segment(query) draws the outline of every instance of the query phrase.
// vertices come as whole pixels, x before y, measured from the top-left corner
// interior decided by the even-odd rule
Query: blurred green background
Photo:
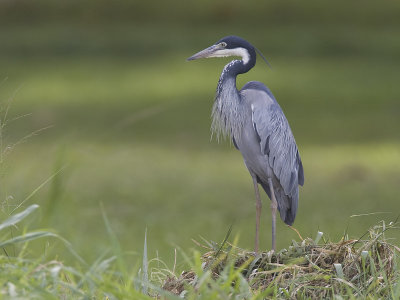
[[[348,226],[351,237],[358,237],[379,220],[393,221],[400,212],[399,192],[400,180],[400,1],[336,1],[332,2],[266,1],[21,1],[5,0],[0,2],[0,91],[2,125],[8,108],[7,123],[2,132],[1,189],[1,220],[44,182],[64,166],[61,171],[21,207],[38,202],[41,212],[30,227],[50,227],[70,241],[75,249],[89,260],[95,259],[110,246],[100,208],[101,202],[124,251],[141,252],[146,227],[148,231],[149,257],[157,255],[171,266],[176,245],[186,250],[194,246],[191,238],[221,241],[232,223],[234,236],[239,235],[239,247],[253,249],[255,223],[255,204],[252,183],[239,152],[228,142],[218,143],[210,138],[210,113],[216,86],[221,70],[230,59],[216,59],[187,63],[186,58],[227,35],[234,34],[244,37],[262,51],[272,65],[270,70],[261,59],[254,69],[238,78],[238,87],[250,80],[262,81],[272,90],[290,122],[303,160],[306,182],[300,193],[300,204],[295,226],[303,236],[314,237],[318,229],[337,240]],[[270,249],[270,221],[269,200],[263,195],[265,201],[262,216],[261,248]],[[298,236],[279,220],[278,229],[278,248],[285,247]],[[54,240],[49,242],[49,251],[68,261],[64,245]],[[373,212],[387,213],[355,218],[349,216]],[[37,242],[32,252],[42,253],[45,246]]]

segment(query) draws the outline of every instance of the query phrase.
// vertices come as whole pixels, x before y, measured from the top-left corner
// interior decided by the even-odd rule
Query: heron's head
[[[255,49],[250,43],[243,39],[239,37],[235,36],[228,36],[223,38],[213,45],[195,54],[187,59],[188,61],[202,58],[219,57],[224,57],[233,56],[240,57],[244,65],[248,64],[249,62],[254,66],[256,59],[256,54]]]

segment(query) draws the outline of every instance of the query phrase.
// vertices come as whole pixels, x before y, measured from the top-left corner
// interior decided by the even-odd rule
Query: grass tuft
[[[184,272],[179,276],[168,276],[163,288],[177,295],[190,294],[199,296],[210,295],[215,292],[215,286],[226,295],[239,295],[254,299],[266,296],[285,299],[304,298],[318,299],[342,296],[349,298],[363,298],[374,297],[396,299],[399,295],[399,284],[400,274],[397,263],[400,248],[392,244],[385,238],[384,231],[397,228],[395,223],[386,224],[382,222],[368,230],[368,236],[361,239],[342,239],[338,242],[326,242],[322,244],[315,243],[321,239],[306,238],[298,242],[294,241],[289,247],[276,253],[270,252],[256,254],[227,243],[222,247],[212,243],[201,245],[209,250],[202,256],[193,270]],[[210,272],[201,272],[201,277],[198,271],[199,263],[203,269]]]

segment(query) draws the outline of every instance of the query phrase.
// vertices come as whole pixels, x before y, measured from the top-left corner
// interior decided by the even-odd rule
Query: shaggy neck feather
[[[220,136],[227,137],[233,137],[238,138],[240,137],[240,133],[244,123],[244,119],[242,105],[240,96],[236,86],[236,78],[239,73],[242,73],[243,62],[235,59],[225,66],[222,72],[218,83],[216,97],[213,107],[212,114],[212,132],[216,134],[218,140]]]

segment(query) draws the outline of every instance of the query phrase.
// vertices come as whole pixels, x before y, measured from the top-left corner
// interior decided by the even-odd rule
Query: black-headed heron
[[[304,184],[304,175],[302,163],[295,140],[285,115],[271,92],[263,83],[255,81],[247,82],[240,91],[236,86],[236,75],[245,73],[255,66],[256,60],[256,48],[243,39],[236,36],[226,36],[213,45],[191,56],[188,60],[193,60],[201,58],[237,56],[242,58],[239,60],[233,60],[224,67],[218,83],[216,96],[212,111],[212,129],[217,135],[230,136],[235,146],[242,154],[246,166],[252,176],[256,199],[256,226],[255,251],[259,252],[259,225],[262,205],[258,185],[261,185],[271,200],[272,222],[272,250],[276,251],[275,231],[276,233],[276,210],[280,212],[281,219],[288,225],[293,225],[298,207],[299,190],[298,186]]]

